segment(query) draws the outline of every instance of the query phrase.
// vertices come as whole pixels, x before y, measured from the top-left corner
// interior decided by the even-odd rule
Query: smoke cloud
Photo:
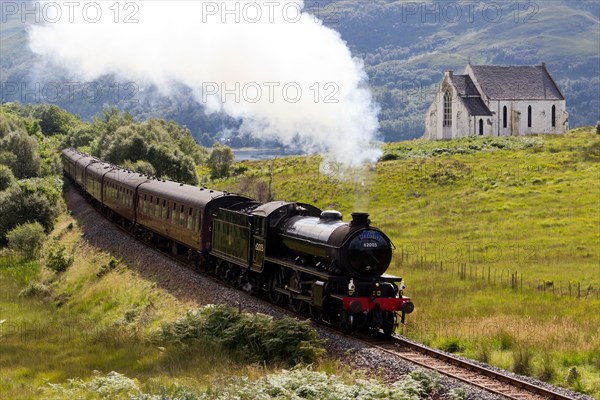
[[[242,130],[260,138],[277,138],[285,144],[300,143],[308,152],[323,152],[336,161],[350,167],[374,161],[379,157],[380,151],[373,143],[378,132],[377,107],[373,101],[362,62],[354,58],[338,32],[324,26],[315,16],[304,11],[303,1],[141,1],[137,2],[76,2],[77,6],[61,7],[61,3],[53,2],[55,9],[47,9],[46,22],[32,27],[29,34],[30,48],[44,60],[66,68],[76,77],[90,81],[109,74],[144,85],[156,85],[164,95],[169,95],[171,86],[183,84],[192,90],[195,98],[209,113],[222,111],[235,118],[243,119]]]

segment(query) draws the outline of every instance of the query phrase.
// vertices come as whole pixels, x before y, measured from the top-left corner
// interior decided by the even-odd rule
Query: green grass
[[[322,343],[308,323],[287,318],[279,320],[263,315],[252,315],[224,306],[204,306],[191,301],[182,301],[137,274],[123,262],[86,242],[75,220],[63,213],[46,243],[43,253],[57,242],[65,247],[74,260],[65,272],[59,273],[47,268],[44,259],[30,261],[15,253],[0,249],[0,398],[37,399],[105,399],[183,398],[224,399],[231,395],[242,396],[253,390],[258,398],[264,392],[304,390],[297,385],[320,385],[329,389],[334,397],[336,389],[355,393],[354,380],[363,378],[363,374],[342,364],[339,360],[323,356]],[[361,392],[382,395],[420,389],[426,397],[437,378],[418,374],[404,380],[410,388],[388,389],[379,382],[361,382]],[[303,369],[295,368],[296,361],[313,364]],[[294,367],[293,374],[281,368]]]
[[[600,396],[600,360],[595,354],[600,353],[600,320],[594,311],[600,309],[600,138],[589,128],[579,128],[566,135],[505,138],[468,138],[451,141],[432,141],[416,140],[385,145],[383,160],[359,171],[331,168],[324,174],[320,157],[291,157],[274,160],[272,194],[275,199],[309,202],[323,209],[335,208],[343,212],[347,221],[352,211],[369,211],[373,225],[380,227],[390,236],[397,248],[389,272],[403,276],[408,286],[406,293],[414,299],[416,309],[401,332],[412,338],[441,347],[450,346],[460,353],[515,370],[515,353],[523,346],[535,354],[528,360],[530,375],[547,376],[550,369],[555,372],[546,380]],[[214,183],[215,188],[241,192],[256,197],[257,182],[264,188],[269,178],[270,161],[244,162],[248,169],[243,175]],[[582,374],[579,382],[569,383],[564,379],[572,366]],[[513,273],[517,279],[513,288],[511,284]]]
[[[69,379],[89,380],[115,371],[133,378],[151,393],[157,393],[173,384],[183,384],[196,390],[204,390],[216,378],[222,376],[262,376],[277,367],[267,367],[237,361],[222,347],[198,342],[191,348],[181,349],[172,346],[156,344],[149,340],[163,324],[176,319],[199,304],[180,301],[151,282],[144,280],[122,263],[99,276],[98,272],[112,260],[111,255],[84,242],[75,221],[67,215],[62,215],[49,241],[58,240],[74,252],[75,261],[65,273],[58,274],[43,267],[43,261],[27,261],[20,257],[4,251],[0,256],[0,398],[47,398],[48,384],[62,384]],[[49,291],[38,291],[36,296],[19,296],[25,287],[42,281]],[[65,395],[58,398],[69,398]]]

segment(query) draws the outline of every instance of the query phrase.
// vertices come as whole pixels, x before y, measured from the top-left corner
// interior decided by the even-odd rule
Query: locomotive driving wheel
[[[295,298],[293,295],[289,297],[289,306],[290,310],[297,314],[302,314],[306,310],[306,304],[303,300]],[[302,286],[301,282],[302,274],[300,271],[296,271],[291,275],[289,283],[289,287],[293,290],[295,290],[301,293],[302,291]]]
[[[269,299],[273,304],[279,304],[283,302],[285,295],[276,289],[280,289],[284,287],[284,283],[285,277],[283,268],[276,267],[272,275],[269,280],[269,284],[268,285],[269,289],[268,293]]]

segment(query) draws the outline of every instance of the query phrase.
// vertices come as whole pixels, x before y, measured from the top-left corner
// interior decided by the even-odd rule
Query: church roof
[[[452,75],[451,80],[452,84],[454,85],[460,96],[473,95],[480,96],[480,94],[472,80],[469,75]]]
[[[461,99],[465,105],[468,110],[469,114],[475,116],[491,116],[492,114],[489,109],[480,97],[461,97]]]
[[[565,100],[563,95],[544,64],[537,66],[504,66],[482,65],[470,65],[476,80],[481,89],[489,99],[494,100]]]
[[[457,91],[459,96],[466,107],[470,115],[485,116],[491,116],[492,114],[488,107],[483,101],[477,88],[469,75],[452,75],[450,79]]]

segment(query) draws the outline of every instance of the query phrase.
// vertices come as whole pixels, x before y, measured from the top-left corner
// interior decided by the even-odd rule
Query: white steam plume
[[[54,22],[34,26],[30,31],[30,48],[44,59],[65,67],[73,74],[84,80],[94,80],[108,73],[143,85],[154,84],[166,95],[175,82],[191,88],[197,101],[205,105],[207,112],[223,111],[233,117],[243,119],[242,128],[257,137],[276,137],[287,145],[298,139],[308,151],[326,152],[336,161],[351,167],[376,160],[381,151],[372,144],[378,131],[377,108],[373,102],[361,61],[354,58],[337,32],[324,26],[316,17],[303,11],[303,1],[139,1],[132,2],[94,2],[77,2],[78,6],[61,10],[61,17],[46,12]]]

